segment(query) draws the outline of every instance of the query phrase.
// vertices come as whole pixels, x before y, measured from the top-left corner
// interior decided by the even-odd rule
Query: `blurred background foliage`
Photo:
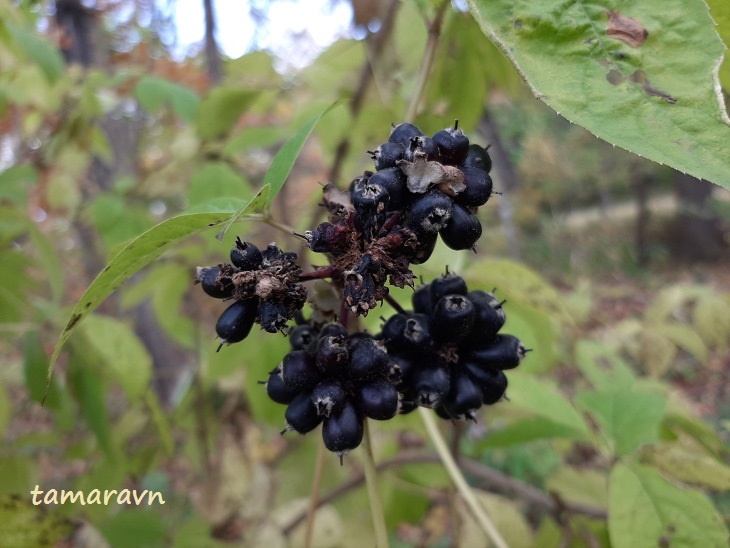
[[[328,180],[343,186],[372,164],[366,152],[387,139],[390,123],[401,121],[414,92],[435,6],[428,1],[332,0],[316,4],[323,16],[344,10],[345,20],[323,45],[312,28],[277,36],[273,26],[276,10],[294,4],[283,0],[246,4],[254,32],[240,37],[243,54],[232,58],[217,40],[214,20],[229,17],[222,3],[200,2],[207,23],[200,43],[182,44],[176,35],[191,19],[173,3],[115,0],[0,1],[0,357],[0,540],[6,545],[145,546],[301,545],[318,437],[280,436],[284,408],[270,401],[260,383],[288,350],[286,338],[257,334],[216,354],[213,327],[222,308],[192,286],[196,266],[222,262],[236,236],[299,251],[304,265],[322,263],[290,235],[252,219],[236,224],[220,244],[213,228],[185,240],[129,280],[78,327],[59,359],[43,406],[49,355],[73,305],[121,245],[163,220],[187,211],[233,211],[257,192],[275,152],[312,116],[338,99],[345,100],[320,121],[273,206],[274,220],[301,230],[313,228],[322,216],[320,188]],[[441,248],[415,273],[427,281],[448,268],[507,299],[507,332],[518,334],[534,351],[510,379],[509,400],[483,411],[475,425],[443,425],[473,486],[510,546],[657,546],[657,539],[697,546],[723,545],[730,506],[730,204],[728,192],[614,148],[561,118],[534,99],[511,66],[487,39],[459,1],[446,9],[433,67],[415,121],[428,134],[450,125],[455,117],[474,142],[491,146],[497,195],[479,213],[486,230],[475,255]],[[414,413],[373,427],[388,529],[394,546],[487,546],[486,538],[456,496]],[[372,546],[373,539],[359,461],[353,453],[341,468],[332,458],[321,486],[327,502],[315,516],[314,546]],[[32,506],[28,492],[37,484],[44,489],[148,489],[163,492],[165,506]],[[379,313],[363,321],[367,330],[379,330]],[[406,306],[410,291],[392,292]]]

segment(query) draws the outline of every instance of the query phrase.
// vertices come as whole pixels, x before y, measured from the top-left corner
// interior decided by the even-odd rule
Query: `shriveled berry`
[[[368,417],[377,420],[389,420],[397,414],[399,397],[396,388],[386,378],[374,378],[374,379],[363,381],[355,384],[355,392],[356,400],[361,411]]]
[[[343,406],[339,413],[333,414],[324,420],[322,435],[326,448],[340,457],[342,463],[342,457],[359,446],[362,441],[364,430],[363,420],[362,416],[351,401],[347,400]]]
[[[457,203],[453,205],[452,217],[449,222],[439,233],[444,243],[450,248],[456,250],[472,249],[482,235],[482,226],[477,216],[466,209]]]
[[[381,145],[374,151],[370,152],[371,156],[374,161],[376,170],[380,171],[386,169],[395,167],[397,161],[403,159],[405,150],[404,144],[393,142],[389,142]]]
[[[416,137],[423,136],[423,134],[419,128],[413,124],[409,123],[402,123],[393,127],[388,142],[401,144],[405,148],[410,146],[411,138]]]
[[[258,308],[258,314],[260,319],[260,323],[264,330],[270,333],[275,333],[285,329],[288,321],[288,307],[284,302],[278,301],[262,301]]]
[[[345,391],[340,382],[330,379],[318,383],[314,388],[311,395],[312,401],[317,409],[317,413],[325,417],[329,417],[333,413],[339,413],[345,403],[347,396]]]
[[[317,413],[317,408],[312,401],[310,391],[304,391],[299,393],[287,407],[285,414],[286,426],[282,434],[290,430],[294,430],[301,434],[305,434],[315,429],[322,421],[323,417]]]
[[[216,332],[221,341],[221,345],[239,342],[245,339],[249,334],[257,316],[258,303],[258,299],[251,299],[249,300],[240,300],[235,302],[226,309],[219,318],[216,325]]]
[[[473,360],[489,368],[505,370],[517,367],[524,358],[527,352],[527,350],[520,340],[511,335],[504,335],[500,334],[495,337],[492,342],[483,345],[476,345],[469,350],[469,357]]]
[[[220,266],[211,266],[207,267],[197,267],[196,282],[200,284],[205,293],[214,298],[225,299],[232,297],[235,287],[230,276],[226,274],[223,274]]]
[[[485,171],[481,169],[472,167],[461,167],[463,173],[465,189],[455,197],[455,202],[465,207],[478,207],[485,204],[491,196],[493,191],[493,183],[489,174]]]
[[[435,305],[431,319],[431,331],[434,337],[441,341],[448,342],[456,342],[465,338],[470,332],[474,323],[475,317],[475,311],[474,306],[465,296],[453,294],[442,297]]]
[[[389,355],[388,370],[388,378],[397,385],[404,384],[409,384],[412,376],[413,371],[417,369],[423,358],[416,353],[412,352],[400,352]]]
[[[422,233],[431,234],[437,233],[445,227],[451,217],[453,208],[453,203],[451,199],[443,193],[436,189],[430,190],[414,199],[410,208],[408,220],[406,226],[413,229],[417,235]]]
[[[281,404],[290,404],[299,392],[299,391],[286,386],[281,377],[281,367],[279,366],[270,373],[266,385],[267,395],[274,401]]]
[[[491,171],[492,163],[491,158],[486,149],[476,144],[470,144],[468,154],[463,164],[464,167],[473,167],[481,169],[488,173]]]
[[[462,130],[458,128],[458,119],[452,128],[447,128],[436,133],[433,137],[433,141],[438,148],[441,158],[442,163],[453,165],[460,165],[466,160],[469,152],[469,140],[464,134]]]
[[[238,268],[245,271],[256,270],[260,268],[263,260],[261,251],[252,243],[243,241],[238,237],[235,244],[230,253],[231,263]]]
[[[298,390],[308,390],[314,387],[321,379],[321,373],[317,367],[316,362],[314,357],[303,350],[296,350],[287,354],[284,358],[281,364],[283,381],[288,387]]]

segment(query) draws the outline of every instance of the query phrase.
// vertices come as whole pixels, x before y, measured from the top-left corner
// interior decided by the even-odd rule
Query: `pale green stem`
[[[459,492],[482,529],[491,540],[497,548],[508,548],[507,544],[477,499],[473,491],[466,481],[451,453],[435,421],[431,410],[419,406],[421,418],[442,462]]]
[[[316,459],[314,475],[307,516],[304,545],[305,548],[310,548],[312,544],[315,517],[317,508],[319,504],[319,499],[325,459],[327,451],[324,444],[320,443]]]
[[[365,418],[364,425],[363,450],[360,452],[362,461],[367,488],[376,541],[376,548],[388,548],[389,544],[387,530],[381,501],[377,487],[377,478],[368,423],[369,421]]]

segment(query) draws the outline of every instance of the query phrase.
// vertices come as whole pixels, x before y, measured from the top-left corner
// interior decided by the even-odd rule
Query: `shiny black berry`
[[[350,362],[348,372],[351,379],[366,379],[385,375],[387,371],[388,359],[388,355],[382,342],[371,339],[361,339],[352,344],[350,348]]]
[[[351,401],[347,400],[343,406],[339,413],[332,414],[324,420],[322,435],[324,443],[327,449],[337,454],[340,458],[342,463],[342,457],[350,451],[358,447],[362,441],[364,430],[363,420],[362,416]]]
[[[491,196],[493,191],[493,185],[492,180],[488,173],[482,169],[471,167],[462,167],[461,169],[464,175],[464,179],[465,189],[455,196],[455,202],[465,207],[478,207],[485,204]]]
[[[424,284],[416,289],[412,297],[413,310],[417,313],[431,314],[433,307],[433,302],[431,298],[431,291],[430,284]]]
[[[448,224],[439,233],[443,242],[450,248],[456,250],[465,250],[473,248],[482,234],[482,226],[476,215],[470,212],[459,204],[455,203],[452,212],[452,217]]]
[[[398,392],[391,382],[384,378],[376,378],[369,380],[360,382],[355,385],[355,392],[356,400],[361,411],[368,417],[377,420],[388,420],[394,417],[398,410],[398,403],[399,399]]]
[[[286,426],[282,434],[290,430],[294,430],[301,434],[305,434],[316,428],[322,421],[323,417],[317,413],[317,407],[313,404],[310,391],[304,391],[299,393],[287,407],[285,414]]]
[[[449,368],[446,364],[436,363],[435,362],[420,366],[413,372],[411,382],[411,388],[416,401],[421,407],[433,408],[439,406],[450,390],[450,373]]]
[[[263,257],[261,251],[253,244],[249,242],[244,242],[238,237],[235,244],[230,253],[231,263],[238,268],[245,271],[256,270],[261,267]]]
[[[443,400],[442,405],[447,414],[454,419],[465,420],[475,420],[475,415],[482,404],[482,392],[477,384],[471,379],[467,373],[459,368],[451,375],[451,388],[448,395]]]
[[[258,303],[258,299],[251,299],[249,300],[240,300],[235,302],[224,311],[219,318],[216,325],[216,332],[221,341],[221,345],[239,342],[245,339],[249,334],[257,316]]]
[[[308,390],[314,387],[321,379],[321,372],[317,367],[315,357],[302,350],[296,350],[287,354],[284,358],[281,364],[282,378],[284,383],[292,389],[301,390]]]
[[[407,186],[407,177],[399,167],[390,167],[377,172],[370,177],[369,184],[378,185],[386,191],[389,197],[387,208],[388,211],[399,211],[405,208],[408,204],[411,198],[411,194]]]
[[[464,279],[453,273],[448,272],[434,280],[429,284],[431,299],[432,303],[436,303],[442,298],[447,295],[459,295],[466,296],[468,292],[467,285]]]
[[[403,159],[405,150],[405,148],[403,144],[395,142],[389,142],[381,145],[374,151],[370,152],[371,156],[374,161],[376,170],[380,171],[386,169],[395,167],[397,161]]]
[[[299,392],[299,390],[293,389],[287,386],[283,381],[281,375],[281,367],[279,366],[270,373],[266,385],[267,395],[274,401],[281,404],[290,404]]]
[[[289,334],[289,340],[292,350],[298,350],[313,351],[316,347],[319,333],[317,329],[312,326],[307,324],[296,326]]]
[[[458,128],[458,119],[452,128],[447,128],[436,133],[433,137],[433,141],[438,148],[442,163],[453,165],[460,165],[466,160],[469,152],[469,140],[464,134],[462,130]]]
[[[485,342],[492,340],[504,325],[506,318],[505,312],[502,303],[498,300],[494,294],[479,290],[474,290],[469,292],[467,296],[474,305],[475,309],[475,320],[470,337],[475,343],[480,341]]]
[[[477,344],[469,350],[469,356],[472,360],[492,369],[508,370],[517,367],[524,358],[527,352],[527,350],[520,340],[511,335],[505,335],[499,334],[492,341],[484,345]]]
[[[435,234],[444,228],[451,217],[453,208],[453,203],[451,199],[443,193],[435,189],[427,192],[415,198],[412,202],[406,227],[413,229],[417,235],[423,234]]]
[[[446,342],[456,342],[462,340],[471,332],[475,317],[475,310],[474,306],[467,297],[461,295],[453,294],[442,297],[435,305],[431,319],[431,332],[436,339]]]
[[[491,171],[492,163],[491,158],[486,149],[476,144],[470,144],[468,154],[463,164],[463,167],[472,167],[481,169],[488,173]]]
[[[424,135],[417,126],[409,123],[402,123],[393,127],[388,142],[393,143],[399,143],[405,148],[410,146],[411,140],[414,137],[419,137]]]
[[[221,266],[211,266],[209,267],[198,267],[196,278],[196,282],[200,283],[205,293],[214,298],[225,299],[232,297],[235,287],[229,274],[222,273]]]
[[[311,396],[312,401],[317,409],[317,413],[325,417],[329,417],[333,413],[339,413],[345,403],[347,396],[345,390],[340,382],[332,379],[320,382],[316,385],[312,391]]]
[[[330,375],[336,374],[347,365],[350,359],[350,354],[346,338],[338,335],[336,336],[325,336],[320,338],[317,344],[315,355],[317,367],[322,371]]]
[[[412,314],[405,322],[403,330],[403,338],[408,346],[416,350],[430,348],[432,341],[431,326],[430,317],[425,314]]]
[[[406,161],[413,162],[417,156],[423,156],[428,161],[437,161],[440,159],[438,147],[430,137],[423,136],[411,137],[410,144],[406,147],[404,157]]]

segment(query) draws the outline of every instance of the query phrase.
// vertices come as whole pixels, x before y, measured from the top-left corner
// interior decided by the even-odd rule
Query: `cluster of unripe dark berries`
[[[413,311],[395,314],[386,321],[377,337],[384,341],[390,357],[399,371],[396,386],[406,402],[434,409],[444,419],[473,420],[480,406],[494,404],[504,396],[508,381],[503,371],[517,367],[527,353],[527,349],[515,336],[498,333],[506,321],[503,305],[492,293],[479,290],[468,291],[465,281],[457,275],[447,273],[428,284],[423,285],[412,295]]]
[[[349,333],[341,324],[329,323],[320,330],[309,324],[299,325],[289,334],[292,351],[287,354],[277,368],[270,372],[266,386],[269,397],[276,402],[287,405],[285,414],[286,426],[283,433],[291,429],[305,435],[322,423],[322,438],[327,448],[341,457],[361,444],[364,428],[363,419],[388,420],[395,416],[400,406],[400,397],[390,377],[395,367],[388,356],[384,344],[365,333]]]
[[[300,267],[296,264],[297,254],[280,250],[274,243],[262,251],[250,242],[243,242],[238,238],[230,253],[230,264],[224,263],[216,266],[198,267],[196,280],[207,294],[215,298],[235,300],[220,316],[216,325],[216,332],[221,341],[218,351],[225,344],[240,342],[248,336],[255,322],[268,332],[286,331],[288,322],[303,306],[306,300],[306,289],[299,283]]]

